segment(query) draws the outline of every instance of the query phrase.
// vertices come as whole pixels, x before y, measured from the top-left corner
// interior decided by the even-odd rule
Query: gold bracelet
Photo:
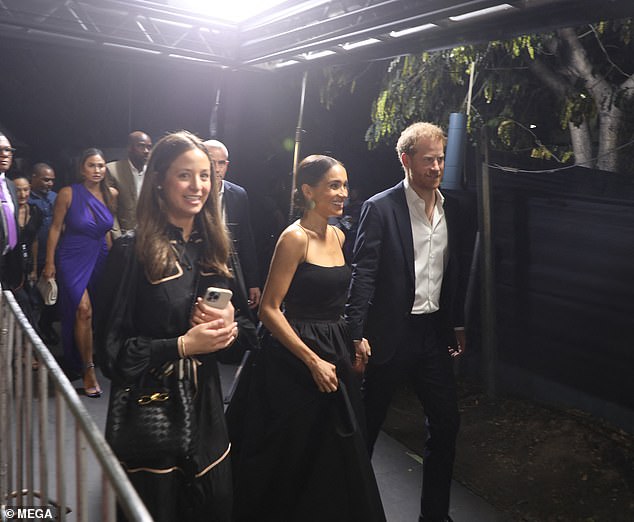
[[[187,357],[186,348],[185,342],[184,335],[183,335],[179,337],[179,341],[181,357],[184,358],[186,358]]]

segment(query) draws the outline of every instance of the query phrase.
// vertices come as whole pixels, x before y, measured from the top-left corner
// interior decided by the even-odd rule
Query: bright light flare
[[[459,15],[449,17],[450,20],[457,22],[473,18],[490,15],[491,14],[510,9],[515,9],[512,5],[504,3],[506,4],[501,4],[487,8],[482,9],[475,11],[469,12]]]
[[[236,0],[230,1],[208,0],[169,0],[170,4],[175,7],[189,10],[234,23],[240,22],[257,15],[271,8],[283,3],[286,0]]]

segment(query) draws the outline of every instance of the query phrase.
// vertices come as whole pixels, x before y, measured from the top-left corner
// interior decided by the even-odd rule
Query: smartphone
[[[219,309],[224,309],[227,305],[231,299],[232,295],[232,291],[228,289],[215,287],[208,287],[204,297],[204,301],[210,306]]]

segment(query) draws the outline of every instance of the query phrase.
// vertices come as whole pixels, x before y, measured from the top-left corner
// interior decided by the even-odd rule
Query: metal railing
[[[50,508],[56,512],[57,520],[68,521],[72,518],[79,522],[95,520],[95,497],[101,496],[99,520],[106,522],[116,521],[116,503],[130,521],[152,522],[151,517],[102,434],[53,356],[26,318],[11,292],[1,291],[0,296],[0,521],[9,520],[10,508]],[[89,460],[95,462],[101,473],[101,492],[89,491],[86,466]],[[68,450],[74,452],[75,469],[74,478],[76,490],[73,508],[68,505],[73,499],[68,488],[72,487],[72,471],[66,468],[73,455],[67,455]],[[48,432],[49,424],[54,424],[55,442],[51,443]],[[54,411],[49,410],[49,394],[53,395]],[[35,361],[37,365],[37,372],[32,370]],[[74,430],[74,448],[72,444]]]

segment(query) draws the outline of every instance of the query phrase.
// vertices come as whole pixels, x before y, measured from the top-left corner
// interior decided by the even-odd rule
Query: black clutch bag
[[[149,372],[143,375],[137,385],[119,388],[115,390],[110,402],[106,427],[106,439],[119,459],[129,466],[142,465],[150,465],[154,462],[163,462],[167,459],[183,463],[192,457],[197,447],[197,426],[195,410],[195,399],[197,386],[196,371],[197,360],[186,358],[166,365],[158,372]]]

